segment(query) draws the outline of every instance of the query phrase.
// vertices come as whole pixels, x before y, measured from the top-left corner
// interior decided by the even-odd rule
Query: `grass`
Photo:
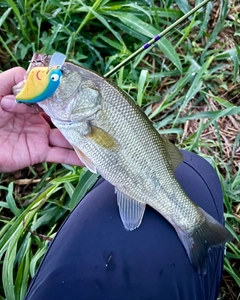
[[[152,121],[161,134],[165,135],[182,149],[193,151],[206,158],[215,168],[220,178],[224,192],[226,226],[233,234],[236,240],[227,244],[224,262],[224,274],[219,298],[231,300],[239,299],[240,277],[239,225],[240,215],[240,99],[239,95],[240,87],[239,65],[240,57],[240,21],[240,2],[209,2],[209,4],[189,18],[187,22],[174,30],[155,47],[137,57],[129,64],[111,77],[121,88],[130,93]],[[151,38],[188,12],[192,4],[185,0],[165,1],[160,7],[158,1],[109,1],[105,0],[89,1],[74,0],[59,2],[54,0],[40,1],[24,1],[0,0],[0,67],[2,71],[17,65],[26,67],[33,53],[37,51],[50,54],[56,51],[66,53],[68,60],[100,73],[105,74]],[[16,300],[23,299],[30,279],[34,274],[47,247],[48,241],[52,239],[63,221],[96,180],[96,176],[82,168],[43,163],[14,173],[1,175],[0,192],[0,252],[2,280],[0,287],[0,299]]]

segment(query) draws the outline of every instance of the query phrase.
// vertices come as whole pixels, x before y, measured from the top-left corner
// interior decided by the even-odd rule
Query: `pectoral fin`
[[[101,146],[107,149],[112,150],[116,150],[118,147],[118,142],[110,135],[102,129],[98,127],[94,126],[91,125],[91,130],[89,134],[86,136],[96,143]]]
[[[169,155],[170,159],[173,169],[174,170],[181,164],[184,158],[183,155],[176,146],[169,141],[165,139],[164,138],[164,143],[167,151]]]
[[[74,147],[74,149],[80,159],[85,165],[92,173],[97,173],[97,171],[96,167],[92,161],[80,150],[76,147]]]
[[[115,191],[117,194],[117,201],[119,208],[120,216],[126,230],[130,230],[131,231],[139,227],[142,221],[146,205],[130,198],[125,195],[116,188]]]

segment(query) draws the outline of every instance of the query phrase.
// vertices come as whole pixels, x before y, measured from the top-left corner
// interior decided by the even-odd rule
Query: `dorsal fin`
[[[173,170],[175,170],[182,162],[184,158],[183,154],[182,154],[176,146],[166,139],[163,140],[163,141],[168,154],[170,159]]]

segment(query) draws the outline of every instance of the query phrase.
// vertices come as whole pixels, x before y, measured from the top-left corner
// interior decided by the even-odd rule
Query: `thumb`
[[[8,96],[4,96],[1,101],[1,108],[5,111],[13,113],[38,113],[42,111],[37,105],[28,105],[21,103],[17,103],[14,95],[6,95]]]

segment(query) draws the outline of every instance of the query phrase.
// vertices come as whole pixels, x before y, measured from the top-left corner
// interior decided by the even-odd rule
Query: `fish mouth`
[[[23,101],[21,102],[27,105],[31,105],[34,103],[39,106],[53,119],[60,122],[70,123],[90,121],[94,119],[96,114],[101,108],[98,89],[92,89],[92,86],[88,87],[92,74],[89,74],[87,78],[84,77],[81,67],[66,61],[60,57],[60,60],[54,59],[54,55],[49,55],[37,53],[34,53],[31,60],[25,75],[24,80],[13,87],[13,93],[16,97],[28,83],[28,79],[34,68],[37,68],[34,77],[37,81],[42,79],[39,69],[43,68],[45,69],[53,67],[60,69],[62,73],[61,80],[59,85],[52,95],[40,101],[31,102]],[[85,97],[79,98],[79,90],[84,89],[85,93],[91,93],[93,100],[88,106],[83,104]],[[87,82],[86,86],[82,85],[85,81]],[[59,66],[57,63],[60,62]],[[66,57],[62,54],[64,58]],[[55,62],[57,66],[54,65]]]
[[[49,65],[51,59],[51,55],[42,54],[38,53],[34,53],[29,65],[23,80],[13,87],[12,91],[15,96],[19,93],[21,92],[21,91],[24,87],[26,83],[27,78],[31,70],[36,67],[45,67]]]
[[[32,70],[33,69],[37,67],[50,67],[52,57],[54,56],[45,54],[38,53],[34,53],[31,60],[25,75],[23,81],[20,82],[12,88],[12,91],[15,96],[21,92],[25,85],[29,74]],[[69,99],[73,98],[79,87],[80,83],[80,82],[73,85],[72,90],[68,93],[66,95],[66,89],[62,86],[67,83],[66,82],[64,83],[65,78],[69,77],[69,74],[73,73],[74,71],[72,66],[74,65],[69,62],[65,61],[59,68],[62,72],[62,77],[61,82],[58,88],[58,90],[64,91],[64,93],[61,92],[61,96],[67,103]],[[37,79],[41,81],[41,78],[38,73],[37,75]],[[76,70],[75,69],[75,74],[73,75],[73,79],[75,79]],[[70,82],[74,81],[75,80],[70,80]],[[29,104],[27,103],[25,102],[25,104]]]

